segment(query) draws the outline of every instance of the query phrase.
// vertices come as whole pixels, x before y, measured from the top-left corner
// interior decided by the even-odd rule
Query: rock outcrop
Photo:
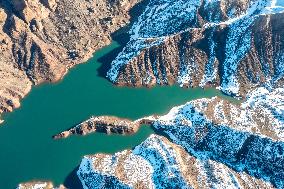
[[[66,131],[64,131],[58,134],[53,136],[54,139],[66,138],[70,136],[71,135],[84,135],[89,134],[95,132],[100,132],[108,134],[116,133],[119,134],[132,134],[136,133],[141,125],[152,125],[153,123],[157,118],[157,116],[146,117],[138,120],[132,121],[128,119],[124,119],[112,116],[101,116],[97,117],[93,116],[91,118],[85,121]]]
[[[282,1],[278,0],[229,1],[225,0],[217,1],[209,1],[205,0],[195,1],[180,0],[175,1],[151,0],[143,13],[130,31],[131,39],[124,49],[112,63],[112,67],[108,73],[108,78],[118,85],[137,86],[170,85],[176,82],[185,87],[208,86],[218,86],[224,93],[244,97],[248,91],[270,80],[277,80],[282,78],[283,68],[284,40],[284,6]]]
[[[24,97],[30,90],[33,84],[38,84],[49,81],[54,82],[62,78],[70,68],[77,64],[85,61],[93,55],[94,51],[110,43],[111,41],[110,34],[127,24],[130,19],[130,15],[129,10],[140,0],[107,1],[101,0],[97,1],[93,0],[88,1],[82,0],[64,0],[60,1],[54,0],[2,0],[0,4],[0,74],[0,113],[10,111],[20,105],[20,99]]]

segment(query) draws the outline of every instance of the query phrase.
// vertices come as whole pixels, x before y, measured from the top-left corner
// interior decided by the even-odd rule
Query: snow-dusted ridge
[[[143,85],[150,86],[157,84],[171,84],[173,79],[182,86],[205,86],[212,83],[216,83],[220,90],[228,94],[235,95],[245,95],[243,91],[243,82],[249,82],[252,87],[256,83],[263,83],[262,78],[255,73],[258,70],[245,70],[240,73],[240,66],[244,69],[249,69],[243,63],[255,61],[261,63],[261,72],[265,72],[265,68],[263,60],[268,59],[269,64],[274,64],[277,68],[277,54],[283,54],[283,37],[280,30],[279,34],[271,32],[277,26],[270,26],[275,23],[276,17],[280,26],[284,26],[283,19],[284,7],[282,1],[272,0],[260,0],[244,1],[238,0],[230,2],[223,0],[217,1],[151,0],[145,10],[132,27],[130,31],[131,38],[129,42],[123,50],[112,63],[112,66],[107,75],[110,80],[119,85],[126,85],[139,86]],[[280,44],[278,49],[271,49],[273,52],[273,59],[269,59],[270,55],[264,54],[257,38],[265,38],[272,40],[265,43],[274,46]],[[195,78],[194,75],[197,69],[202,78]],[[256,53],[260,60],[253,60],[252,58]],[[195,58],[197,57],[202,57],[202,61]],[[196,44],[203,43],[205,47]],[[219,49],[225,49],[222,53]]]
[[[132,151],[128,150],[117,153],[113,155],[105,155],[85,156],[81,163],[77,173],[83,184],[84,189],[91,189],[108,187],[125,188],[199,188],[249,188],[253,186],[261,188],[274,188],[271,184],[252,177],[243,172],[237,172],[224,165],[212,160],[204,158],[197,158],[186,153],[186,151],[178,145],[172,143],[163,137],[155,135],[151,135],[147,140],[133,149]]]
[[[156,128],[166,133],[175,143],[180,145],[195,156],[202,158],[210,158],[222,163],[240,172],[244,171],[258,178],[272,182],[279,188],[283,188],[284,168],[284,155],[283,151],[284,147],[284,138],[283,134],[284,128],[282,111],[283,113],[283,89],[276,89],[270,92],[262,87],[251,93],[246,102],[243,103],[240,109],[219,99],[200,99],[172,109],[167,115],[160,117],[158,121],[154,124]]]
[[[246,99],[241,105],[234,104],[216,97],[209,99],[200,99],[192,101],[180,106],[175,107],[166,115],[160,117],[154,125],[185,125],[189,126],[203,124],[213,124],[221,126],[227,126],[237,131],[246,132],[264,137],[267,137],[275,141],[284,141],[284,114],[283,116],[284,108],[284,88],[279,88],[273,89],[270,91],[264,87],[260,87],[248,94]]]

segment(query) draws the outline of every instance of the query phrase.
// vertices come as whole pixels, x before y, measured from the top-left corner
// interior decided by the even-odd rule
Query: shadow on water
[[[83,189],[82,185],[77,175],[77,171],[79,167],[78,165],[66,178],[63,184],[65,184],[63,185],[69,189]]]
[[[129,40],[130,38],[128,33],[127,32],[128,28],[126,27],[119,30],[112,35],[112,40],[116,41],[119,45],[120,46],[116,48],[111,51],[98,59],[98,62],[102,64],[100,66],[97,70],[99,78],[100,77],[106,78],[107,72],[111,67],[111,63],[123,49]]]
[[[150,0],[142,0],[142,1],[138,3],[133,7],[131,8],[130,13],[129,11],[131,17],[130,22],[131,23],[135,22],[138,18],[138,16],[140,16],[143,12],[147,5],[149,4]]]
[[[123,49],[129,41],[130,39],[129,31],[133,23],[137,20],[139,15],[141,15],[144,10],[144,9],[149,2],[149,0],[143,0],[132,8],[129,13],[131,17],[130,22],[130,24],[118,30],[111,35],[112,40],[116,41],[120,46],[119,47],[114,49],[102,57],[97,60],[101,63],[101,66],[97,69],[98,73],[98,76],[105,78],[106,78],[107,72],[110,68],[111,67],[111,63]]]

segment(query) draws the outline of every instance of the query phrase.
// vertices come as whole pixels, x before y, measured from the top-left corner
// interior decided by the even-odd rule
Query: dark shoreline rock
[[[64,131],[58,134],[53,136],[53,139],[57,139],[66,138],[70,136],[71,135],[86,135],[95,132],[99,132],[109,134],[125,134],[129,135],[133,134],[137,132],[141,125],[152,125],[155,119],[153,115],[153,117],[148,117],[132,121],[128,119],[125,119],[112,116],[99,116],[97,117],[93,116],[87,120],[66,131]]]

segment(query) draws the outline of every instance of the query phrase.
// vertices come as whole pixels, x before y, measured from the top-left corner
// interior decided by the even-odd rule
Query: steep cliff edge
[[[62,0],[63,1],[52,0],[5,0],[0,2],[0,45],[1,49],[0,54],[0,113],[10,111],[20,105],[20,99],[24,97],[30,90],[32,85],[48,81],[55,82],[62,78],[70,68],[77,64],[85,61],[92,56],[94,51],[110,43],[111,39],[110,34],[127,24],[130,19],[130,15],[129,10],[140,1],[138,0],[108,1]]]
[[[284,21],[284,6],[282,1],[267,1],[263,0],[245,1],[185,1],[181,0],[175,1],[151,0],[143,13],[130,31],[131,39],[124,49],[112,63],[112,67],[108,73],[108,78],[118,85],[137,86],[170,85],[176,82],[185,87],[208,86],[218,86],[225,93],[244,97],[248,91],[270,80],[277,80],[282,78],[283,66],[284,39],[283,35]]]

